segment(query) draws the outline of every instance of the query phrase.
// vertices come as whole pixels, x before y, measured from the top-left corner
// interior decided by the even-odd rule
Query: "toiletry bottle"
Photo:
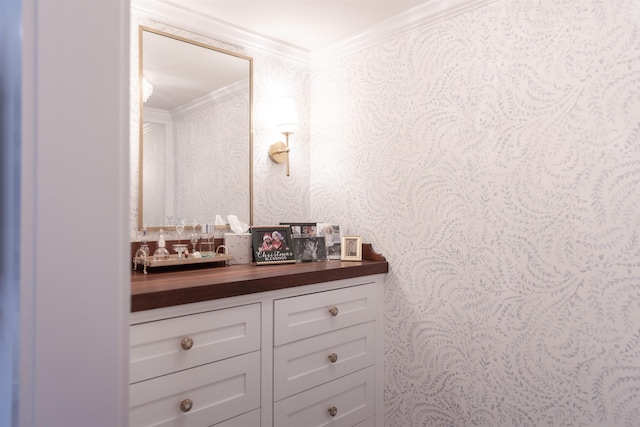
[[[158,241],[158,247],[154,253],[154,260],[165,260],[169,259],[169,252],[165,247],[165,241],[164,230],[160,228],[159,232]]]

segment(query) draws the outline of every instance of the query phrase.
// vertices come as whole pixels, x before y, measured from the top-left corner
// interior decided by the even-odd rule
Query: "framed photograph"
[[[341,260],[346,261],[362,261],[362,241],[361,236],[342,236],[341,243]]]
[[[296,262],[290,227],[286,226],[257,226],[251,228],[253,248],[254,259],[257,265],[293,263]]]
[[[296,262],[327,261],[326,246],[324,240],[318,237],[317,223],[305,222],[281,222],[280,225],[290,226]]]
[[[317,229],[318,237],[323,237],[325,241],[325,245],[327,254],[327,258],[330,260],[341,260],[341,244],[340,229],[339,225],[335,224],[327,223],[317,223]]]
[[[325,242],[323,238],[315,237],[294,237],[293,240],[296,261],[301,262],[327,261]]]
[[[287,223],[280,223],[280,225],[288,225],[291,229],[291,234],[293,238],[304,237],[317,237],[317,223],[308,223],[290,222]]]

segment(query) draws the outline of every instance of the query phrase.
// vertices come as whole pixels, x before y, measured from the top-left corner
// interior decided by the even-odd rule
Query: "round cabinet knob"
[[[329,407],[328,411],[331,417],[335,417],[337,414],[337,408],[335,406],[330,408]]]
[[[181,348],[184,350],[188,350],[192,348],[194,343],[192,338],[190,337],[186,337],[182,339],[181,344]]]
[[[184,399],[180,404],[180,409],[183,413],[187,413],[188,412],[192,409],[193,403],[190,399]]]
[[[333,353],[328,356],[328,357],[331,363],[336,363],[338,359],[338,355],[335,353]]]
[[[329,312],[332,317],[336,317],[338,314],[338,308],[334,306],[329,309]]]

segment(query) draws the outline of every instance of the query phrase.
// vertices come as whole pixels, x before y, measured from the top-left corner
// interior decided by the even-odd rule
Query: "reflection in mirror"
[[[139,91],[141,104],[138,227],[150,229],[175,225],[177,218],[183,218],[186,223],[214,223],[217,214],[226,219],[231,213],[244,222],[252,223],[252,179],[251,175],[252,137],[252,62],[251,58],[142,26],[139,31],[140,53],[140,84],[148,82],[146,90]]]

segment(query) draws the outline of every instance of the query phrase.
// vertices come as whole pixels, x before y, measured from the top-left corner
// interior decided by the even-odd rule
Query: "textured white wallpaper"
[[[317,218],[340,222],[347,233],[360,234],[391,261],[385,297],[385,426],[639,426],[640,417],[640,3],[636,0],[503,0],[311,69],[311,213]]]
[[[176,159],[174,172],[175,204],[173,212],[178,216],[186,218],[187,225],[195,220],[199,223],[214,223],[217,214],[227,218],[229,214],[237,215],[241,221],[249,222],[249,185],[248,168],[249,150],[247,144],[249,137],[249,99],[247,90],[241,90],[222,99],[212,101],[175,119],[174,128],[176,133],[174,150]],[[229,191],[230,187],[236,191]]]
[[[166,153],[167,125],[163,123],[150,123],[144,126],[143,132],[145,144],[143,166],[144,175],[143,186],[145,190],[143,194],[144,206],[154,206],[158,208],[147,211],[146,220],[149,224],[159,225],[165,223],[165,204],[167,191],[166,178],[163,168],[154,167],[154,165],[164,165],[167,160]]]
[[[310,67],[279,60],[271,56],[258,53],[254,53],[254,106],[255,120],[253,165],[254,169],[254,224],[259,225],[277,224],[283,221],[298,222],[311,220],[309,207],[310,175],[309,155],[310,145],[310,112],[309,108],[310,90]],[[276,121],[273,115],[274,108],[281,97],[292,97],[295,102],[299,123],[299,129],[289,137],[290,155],[290,177],[286,176],[285,165],[272,162],[268,155],[269,146],[278,141],[285,141],[284,136],[275,129]]]

